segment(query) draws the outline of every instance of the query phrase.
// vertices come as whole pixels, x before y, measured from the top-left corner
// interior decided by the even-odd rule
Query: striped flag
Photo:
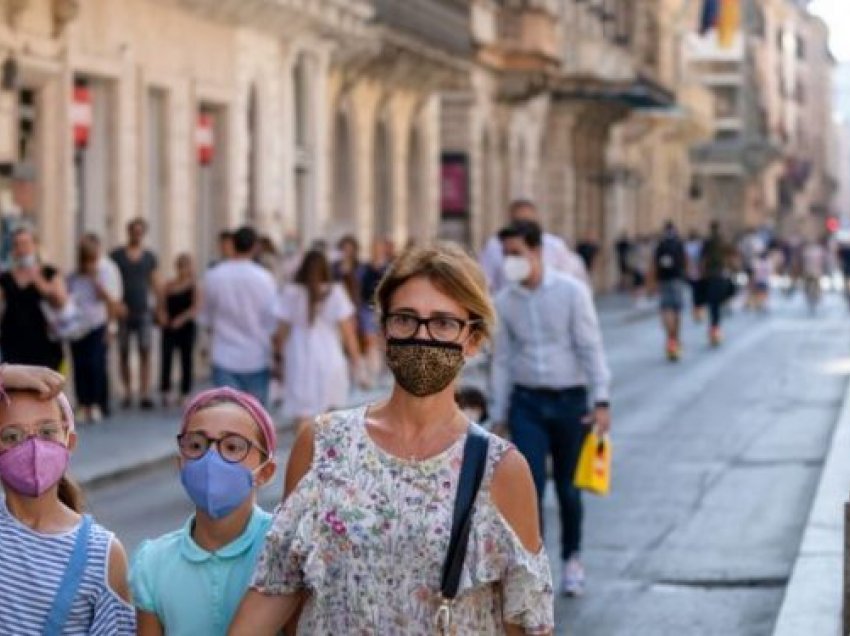
[[[707,32],[716,27],[719,13],[719,0],[703,0],[699,31],[700,35],[705,35]]]
[[[726,48],[730,47],[734,41],[735,36],[741,27],[741,11],[740,0],[703,0],[702,10],[700,18],[699,32],[702,36],[714,29],[717,33],[718,42],[719,46]]]
[[[718,43],[723,48],[729,48],[733,43],[735,37],[741,26],[741,13],[740,0],[720,0],[721,4],[717,23]]]

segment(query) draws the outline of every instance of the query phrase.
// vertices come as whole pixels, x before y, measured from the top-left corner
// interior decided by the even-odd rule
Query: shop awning
[[[593,101],[613,103],[626,106],[633,109],[648,109],[673,108],[677,105],[674,94],[648,78],[640,76],[633,79],[621,81],[602,81],[589,78],[569,78],[561,82],[554,88],[553,95],[556,100],[567,101]]]

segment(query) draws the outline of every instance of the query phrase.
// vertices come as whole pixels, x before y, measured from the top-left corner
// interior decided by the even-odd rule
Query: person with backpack
[[[0,478],[5,496],[0,507],[0,634],[108,634],[112,636],[135,635],[136,624],[127,581],[127,559],[121,543],[107,530],[83,513],[82,493],[66,474],[70,456],[77,443],[73,413],[67,398],[60,391],[63,381],[60,375],[44,368],[3,365],[0,369],[3,397],[0,401]]]
[[[653,265],[653,278],[658,288],[662,323],[666,336],[666,354],[669,360],[676,361],[681,357],[681,346],[680,333],[681,315],[684,305],[684,294],[687,263],[685,248],[676,228],[672,222],[666,222],[663,234],[655,249]]]
[[[277,443],[275,424],[260,402],[250,394],[227,387],[208,389],[197,395],[185,410],[177,443],[181,460],[180,478],[187,495],[195,505],[195,511],[182,528],[142,544],[134,556],[131,572],[131,583],[139,624],[138,636],[224,636],[239,604],[246,591],[265,537],[272,524],[272,516],[256,505],[256,491],[269,482],[276,472],[275,454]]]

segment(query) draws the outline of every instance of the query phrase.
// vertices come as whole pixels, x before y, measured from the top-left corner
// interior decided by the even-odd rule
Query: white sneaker
[[[564,562],[563,567],[561,585],[563,594],[570,597],[580,597],[584,595],[585,589],[585,572],[584,568],[576,556]]]
[[[92,406],[90,414],[90,421],[93,423],[100,423],[103,419],[103,415],[101,410],[99,406]]]

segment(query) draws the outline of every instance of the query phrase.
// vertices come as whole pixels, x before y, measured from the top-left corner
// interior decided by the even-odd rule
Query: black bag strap
[[[452,600],[457,596],[462,568],[466,554],[471,525],[472,509],[485,472],[489,443],[489,437],[479,426],[471,424],[466,438],[454,506],[453,519],[448,550],[441,577],[441,593],[444,600]]]

